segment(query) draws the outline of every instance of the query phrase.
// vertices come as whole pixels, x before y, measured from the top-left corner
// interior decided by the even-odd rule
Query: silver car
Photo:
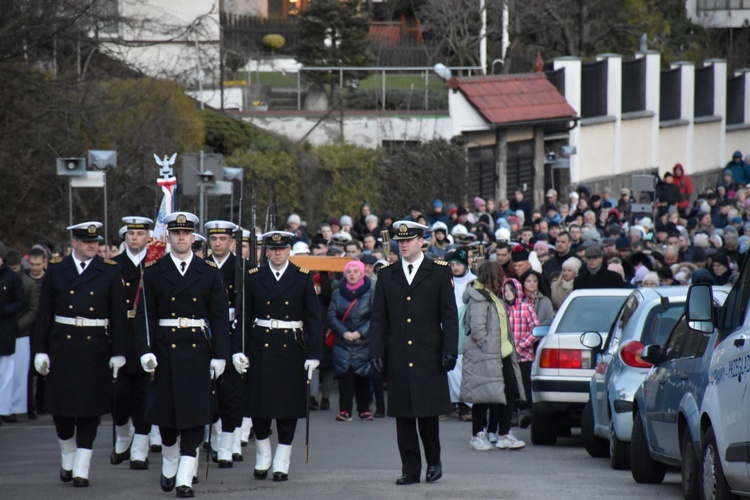
[[[687,290],[686,286],[650,288],[645,287],[632,291],[617,316],[607,338],[596,332],[587,332],[579,338],[583,345],[592,349],[596,354],[596,368],[590,383],[590,398],[583,411],[581,425],[582,440],[587,451],[592,457],[609,457],[613,469],[630,469],[630,442],[633,421],[632,417],[633,399],[635,392],[647,375],[652,365],[641,358],[645,346],[653,344],[663,345],[684,311]]]

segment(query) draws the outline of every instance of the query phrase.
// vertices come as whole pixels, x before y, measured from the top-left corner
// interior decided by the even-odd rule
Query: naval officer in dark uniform
[[[217,459],[220,468],[232,468],[234,458],[242,460],[241,453],[233,454],[233,447],[235,439],[235,432],[242,425],[242,415],[240,404],[242,377],[236,370],[225,370],[218,384],[218,413],[213,417],[221,420],[213,423],[211,431],[215,433],[211,445],[217,452]],[[232,222],[220,220],[205,222],[204,227],[207,235],[211,254],[208,258],[219,268],[228,299],[230,326],[235,318],[235,303],[236,297],[235,288],[237,257],[230,251],[235,243],[234,232],[240,228]],[[236,333],[230,328],[230,336],[240,338],[241,332]],[[216,427],[220,432],[216,433]]]
[[[458,325],[451,269],[446,261],[435,261],[425,258],[421,250],[424,239],[424,232],[429,227],[410,221],[399,221],[394,224],[400,255],[399,260],[380,269],[376,286],[370,330],[370,354],[373,367],[384,375],[388,383],[387,415],[397,418],[397,441],[402,463],[402,474],[395,484],[404,485],[420,482],[422,464],[419,442],[421,436],[427,465],[426,482],[434,482],[442,477],[438,416],[451,411],[447,374],[456,365]]]
[[[125,243],[125,250],[113,258],[120,269],[125,287],[125,299],[127,311],[126,360],[125,368],[120,373],[115,386],[115,397],[113,416],[116,434],[115,448],[110,458],[111,463],[117,465],[129,457],[131,470],[148,470],[149,435],[152,426],[144,419],[146,392],[150,378],[140,364],[135,345],[135,316],[137,302],[143,298],[140,284],[147,253],[147,246],[150,238],[149,233],[153,226],[153,219],[139,216],[122,217]]]
[[[41,288],[38,313],[34,334],[35,369],[46,378],[45,403],[46,411],[52,414],[62,454],[61,480],[82,488],[89,485],[89,472],[93,445],[101,415],[111,413],[113,379],[125,364],[126,342],[125,322],[126,306],[121,274],[115,262],[97,255],[100,237],[98,231],[102,224],[98,222],[87,222],[68,227],[72,234],[72,253],[57,263],[50,263]]]
[[[197,448],[202,441],[204,428],[211,421],[212,378],[219,378],[224,371],[229,353],[229,327],[227,297],[219,272],[214,263],[195,258],[191,249],[194,238],[193,232],[199,219],[194,215],[184,212],[175,212],[164,217],[171,252],[157,261],[146,266],[143,283],[146,299],[139,302],[136,315],[136,344],[144,371],[153,372],[153,379],[149,385],[146,402],[146,420],[159,426],[162,439],[162,473],[160,481],[163,491],[170,491],[176,487],[177,498],[193,497],[192,481],[197,461]]]
[[[244,414],[252,418],[256,441],[256,463],[254,473],[255,479],[265,479],[271,467],[274,481],[287,481],[292,445],[298,419],[305,417],[307,408],[307,384],[320,360],[322,345],[320,309],[312,278],[308,270],[297,266],[289,261],[291,243],[294,234],[281,231],[271,231],[262,235],[268,263],[249,270],[245,282],[245,313],[247,321],[246,330],[245,353],[234,351],[233,360],[236,371],[247,374],[243,396]],[[272,419],[276,419],[278,443],[272,462],[271,446],[269,437]]]

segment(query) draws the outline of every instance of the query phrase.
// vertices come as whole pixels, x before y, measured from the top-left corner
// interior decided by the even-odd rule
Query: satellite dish
[[[101,150],[90,150],[88,153],[88,163],[96,168],[100,170],[105,170],[108,168],[113,168],[117,166],[117,151]]]

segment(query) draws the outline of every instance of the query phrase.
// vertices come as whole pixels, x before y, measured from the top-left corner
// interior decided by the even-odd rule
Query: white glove
[[[211,379],[216,379],[224,373],[226,365],[226,360],[222,359],[212,359],[210,363],[211,375]]]
[[[314,370],[320,365],[320,361],[316,359],[309,359],[305,361],[304,366],[308,373],[308,380],[311,380]]]
[[[232,355],[232,360],[235,370],[240,374],[245,374],[249,367],[249,360],[245,354],[241,353],[236,353]]]
[[[125,365],[126,361],[125,356],[112,356],[109,362],[109,366],[113,371],[113,378],[117,378],[118,373],[119,369]]]
[[[236,320],[235,309],[236,308],[230,307],[229,310],[229,319],[230,323],[232,323]]]
[[[157,359],[153,353],[148,353],[143,355],[140,359],[141,365],[145,372],[149,373],[153,373],[158,365]]]
[[[43,376],[48,375],[50,370],[50,362],[48,354],[44,353],[36,353],[34,360],[34,366],[36,371]]]

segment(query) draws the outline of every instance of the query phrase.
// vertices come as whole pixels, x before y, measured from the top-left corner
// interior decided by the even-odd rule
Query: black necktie
[[[275,272],[277,281],[280,277],[280,272],[278,271]]]
[[[80,262],[80,265],[83,273],[84,269],[85,271],[86,264],[85,262]]]
[[[181,270],[182,273],[184,274],[186,266],[186,264],[183,260],[180,264]]]
[[[410,264],[407,266],[409,275],[411,275],[413,270],[413,266],[414,265]]]

